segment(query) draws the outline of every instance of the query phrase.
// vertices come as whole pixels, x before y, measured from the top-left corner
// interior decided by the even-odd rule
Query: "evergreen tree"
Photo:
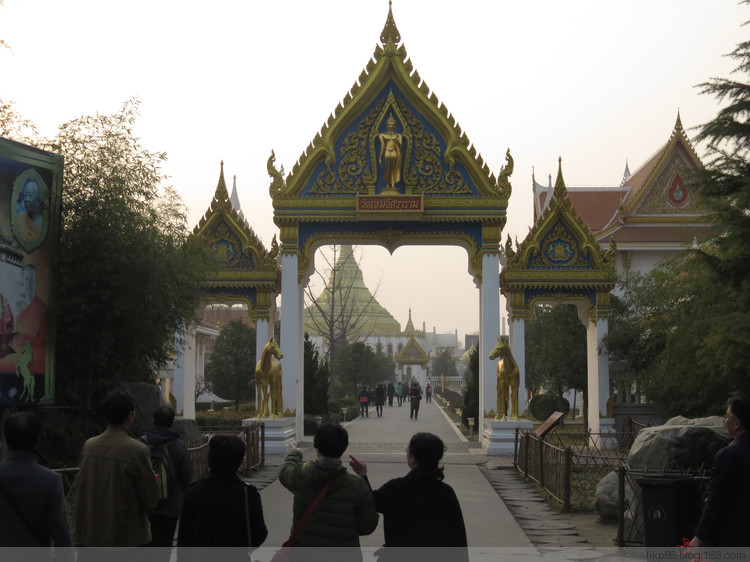
[[[738,62],[731,78],[714,78],[699,85],[702,94],[715,96],[724,106],[713,120],[701,126],[696,140],[707,143],[706,167],[697,174],[694,182],[708,206],[712,223],[717,227],[716,235],[703,245],[697,253],[706,265],[714,288],[726,301],[733,303],[732,310],[714,318],[705,336],[705,347],[714,359],[715,367],[722,378],[729,379],[735,392],[748,392],[750,366],[750,291],[750,41],[743,41],[728,56]]]
[[[205,377],[213,392],[223,398],[235,400],[235,409],[238,410],[240,402],[251,401],[255,396],[255,368],[256,346],[256,330],[248,326],[240,320],[234,320],[222,328],[214,344],[213,350],[205,369]]]
[[[439,379],[441,375],[445,375],[447,377],[454,377],[458,375],[458,370],[456,364],[456,359],[450,351],[443,351],[434,357],[431,362],[431,368],[432,376]]]
[[[330,382],[330,376],[327,362],[321,359],[318,351],[315,345],[309,338],[309,333],[304,333],[304,410],[305,414],[316,415],[324,415],[328,413],[328,390]]]

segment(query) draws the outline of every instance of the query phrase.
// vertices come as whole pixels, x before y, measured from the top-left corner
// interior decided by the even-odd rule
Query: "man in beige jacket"
[[[156,506],[160,499],[160,489],[152,468],[149,447],[132,436],[128,431],[135,418],[135,401],[132,395],[125,391],[118,390],[110,393],[104,398],[102,406],[108,426],[103,433],[86,441],[82,450],[80,470],[76,483],[75,502],[75,544],[85,547],[135,547],[148,544],[151,539],[148,510]]]

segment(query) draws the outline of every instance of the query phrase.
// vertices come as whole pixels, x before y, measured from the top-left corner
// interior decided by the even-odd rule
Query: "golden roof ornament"
[[[558,172],[556,180],[553,193],[555,198],[560,202],[567,197],[567,191],[563,177],[562,173],[561,164],[561,157],[559,157],[558,162]]]
[[[395,54],[397,44],[401,42],[401,37],[396,25],[392,12],[392,2],[389,0],[389,10],[386,22],[380,37],[381,41],[385,47],[385,52],[389,55]]]

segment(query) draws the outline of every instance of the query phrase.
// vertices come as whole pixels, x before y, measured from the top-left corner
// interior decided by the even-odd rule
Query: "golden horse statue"
[[[255,371],[255,380],[258,398],[257,418],[278,418],[282,416],[283,410],[282,387],[282,369],[280,360],[283,356],[278,343],[271,337],[269,343],[265,345]]]
[[[512,420],[519,421],[518,409],[520,374],[519,368],[512,355],[508,339],[502,338],[489,355],[490,360],[501,358],[497,366],[497,414],[495,418],[503,421],[507,420],[507,412],[512,399]]]

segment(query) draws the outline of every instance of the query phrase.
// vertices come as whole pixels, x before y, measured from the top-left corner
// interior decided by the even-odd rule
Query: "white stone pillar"
[[[598,353],[599,344],[606,333],[607,320],[587,321],[587,371],[588,393],[588,425],[593,434],[600,434],[600,412],[606,412],[606,397],[602,400],[602,396],[607,394],[609,378],[607,364],[603,365],[607,384],[601,389],[602,378],[600,357]]]
[[[282,281],[281,286],[281,339],[280,344],[283,357],[281,361],[282,367],[282,395],[284,412],[288,409],[292,411],[296,410],[295,437],[296,443],[303,438],[303,395],[302,391],[303,355],[303,332],[302,319],[303,297],[303,287],[298,281],[298,257],[296,253],[282,253],[281,258]]]
[[[519,406],[518,404],[519,416],[522,416],[526,410],[526,398],[527,394],[525,380],[525,320],[522,318],[515,318],[510,325],[510,343],[511,351],[519,369],[520,380],[519,385],[518,394]]]
[[[480,327],[479,350],[479,410],[478,431],[483,430],[484,426],[484,410],[496,410],[496,362],[489,359],[489,355],[497,344],[500,331],[500,300],[499,279],[500,265],[498,253],[482,255],[482,282],[480,286]]]
[[[192,326],[186,330],[184,337],[184,345],[181,358],[183,370],[182,414],[184,419],[195,419],[195,396],[197,367],[199,359],[202,359],[197,348],[196,339],[195,326]]]

